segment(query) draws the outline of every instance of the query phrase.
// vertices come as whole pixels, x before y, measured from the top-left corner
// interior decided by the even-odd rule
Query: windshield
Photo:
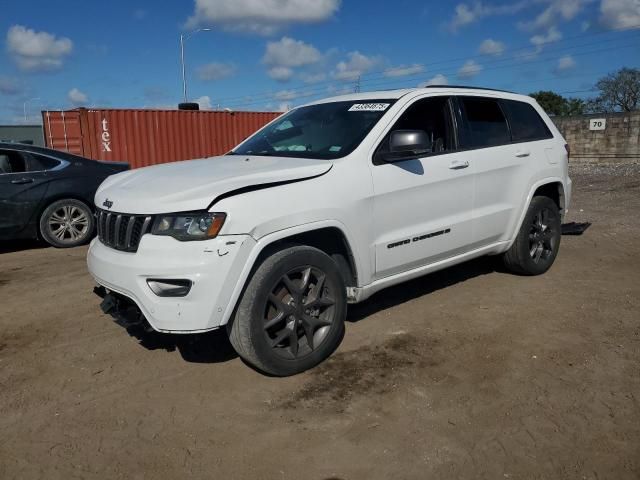
[[[273,123],[251,137],[230,153],[240,155],[287,156],[320,159],[332,159],[346,156],[354,150],[394,102],[396,100],[377,100],[373,101],[361,100],[355,101],[326,103],[297,108],[279,118]]]

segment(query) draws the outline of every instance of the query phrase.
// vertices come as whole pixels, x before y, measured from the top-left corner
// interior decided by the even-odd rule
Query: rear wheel
[[[546,272],[552,265],[557,255],[559,249],[561,236],[561,221],[559,208],[553,200],[547,197],[539,196],[533,198],[526,214],[519,232],[512,246],[503,256],[504,263],[508,270],[521,275],[538,275]]]
[[[55,247],[62,248],[67,248],[77,246],[85,243],[92,237],[94,229],[94,218],[91,209],[84,203],[75,199],[63,199],[52,203],[43,213],[40,220],[40,231],[43,239],[48,243]]]
[[[311,247],[295,246],[276,253],[266,259],[258,268],[250,280],[241,300],[234,318],[228,327],[231,344],[243,359],[260,370],[276,376],[286,376],[295,374],[311,368],[329,356],[339,346],[344,330],[344,321],[346,314],[346,293],[343,280],[334,261],[322,251]]]

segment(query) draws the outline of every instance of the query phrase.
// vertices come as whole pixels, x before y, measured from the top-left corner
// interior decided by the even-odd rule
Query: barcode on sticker
[[[361,104],[354,104],[350,107],[348,111],[384,111],[388,108],[390,104],[386,103],[365,103]]]

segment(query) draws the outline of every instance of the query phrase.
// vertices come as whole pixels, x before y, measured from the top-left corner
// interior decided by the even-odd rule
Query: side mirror
[[[406,160],[415,159],[432,152],[432,145],[428,135],[425,131],[419,130],[396,130],[391,132],[389,140],[389,150],[378,154],[380,160],[387,162],[396,162]]]

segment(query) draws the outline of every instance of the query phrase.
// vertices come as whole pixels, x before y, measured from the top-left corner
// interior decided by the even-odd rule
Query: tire
[[[243,294],[233,319],[227,327],[231,343],[236,351],[246,362],[265,373],[276,376],[290,376],[304,371],[318,364],[332,354],[339,344],[343,336],[347,306],[345,285],[336,263],[323,252],[315,248],[304,246],[294,246],[277,252],[265,259],[255,271]]]
[[[54,202],[45,209],[40,218],[40,232],[43,239],[51,245],[57,248],[68,248],[77,246],[88,242],[93,236],[95,222],[92,210],[84,202],[74,199],[63,199]]]
[[[558,253],[561,239],[561,220],[559,208],[552,199],[542,196],[537,196],[532,199],[519,231],[514,242],[508,251],[503,254],[503,261],[506,268],[513,273],[530,276],[543,274],[551,267]]]
[[[181,110],[198,111],[200,108],[199,103],[193,102],[184,102],[178,104],[178,109]]]

